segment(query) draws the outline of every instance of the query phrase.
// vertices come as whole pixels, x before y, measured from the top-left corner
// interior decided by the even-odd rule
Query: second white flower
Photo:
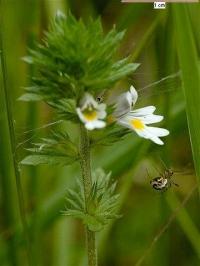
[[[80,107],[77,108],[77,113],[80,119],[85,125],[85,126],[88,130],[92,130],[96,128],[101,128],[105,127],[106,123],[103,121],[102,121],[106,116],[106,105],[102,103],[100,105],[93,97],[93,96],[88,93],[86,93],[84,97],[81,101],[80,103]]]

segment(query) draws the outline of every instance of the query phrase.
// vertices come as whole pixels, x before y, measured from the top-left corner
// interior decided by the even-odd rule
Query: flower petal
[[[145,129],[141,130],[140,130],[133,128],[131,129],[133,130],[141,137],[145,138],[146,139],[150,139],[152,136],[151,137]]]
[[[113,115],[116,117],[120,117],[124,115],[130,111],[131,109],[131,107],[127,99],[126,93],[121,94],[118,98],[117,101],[117,103],[115,105],[115,109]]]
[[[148,115],[140,119],[144,122],[143,123],[147,124],[151,124],[156,123],[162,121],[164,117],[163,116],[151,114],[152,115]]]
[[[140,136],[146,139],[149,139],[155,143],[159,145],[163,145],[165,143],[157,136],[150,133],[152,132],[149,132],[148,127],[144,127],[146,128],[143,130],[136,130],[134,129],[135,132]]]
[[[132,85],[129,90],[129,91],[126,92],[121,94],[117,97],[117,101],[115,105],[115,107],[114,116],[119,117],[120,117],[127,114],[127,113],[131,111],[132,108],[135,104],[138,98],[138,94],[134,87]]]
[[[133,105],[137,102],[138,96],[138,94],[136,90],[132,85],[130,88],[130,92],[132,96]]]
[[[88,130],[92,130],[96,128],[101,128],[105,127],[106,123],[104,121],[96,120],[97,121],[87,122],[85,125],[85,126]]]
[[[162,137],[169,135],[170,132],[166,129],[162,128],[154,127],[149,127],[148,125],[147,129],[149,133],[155,136]]]
[[[87,105],[91,105],[95,108],[99,107],[98,106],[98,104],[95,100],[91,94],[87,93],[86,93],[80,103],[81,107],[81,110],[83,110],[89,106]]]
[[[130,112],[131,113],[135,115],[136,116],[144,116],[148,115],[153,114],[153,113],[156,109],[156,107],[154,106],[146,106],[148,107],[144,107],[142,108],[136,109]]]
[[[85,123],[86,121],[82,113],[80,108],[76,108],[77,113],[81,121]]]
[[[157,137],[154,137],[150,139],[155,143],[159,145],[164,145],[164,143],[161,139]]]
[[[106,126],[106,123],[105,122],[100,120],[97,120],[93,122],[95,128],[102,128]]]
[[[87,122],[89,123],[85,123],[85,125],[86,129],[91,130],[95,129],[94,122]]]
[[[127,100],[129,104],[130,107],[133,107],[135,104],[138,98],[138,94],[136,90],[132,85],[130,88],[130,89],[126,94]]]

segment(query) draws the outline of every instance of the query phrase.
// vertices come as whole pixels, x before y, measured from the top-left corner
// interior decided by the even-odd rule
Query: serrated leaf
[[[32,93],[26,93],[22,95],[18,98],[18,100],[23,101],[28,101],[26,102],[31,101],[40,101],[44,98],[40,95],[39,95]]]
[[[34,166],[42,164],[47,164],[54,165],[58,164],[65,165],[71,164],[74,160],[70,158],[68,158],[64,156],[59,156],[41,155],[30,155],[26,157],[20,162],[20,163],[24,165],[32,165]]]
[[[66,132],[56,131],[52,131],[50,137],[48,138],[41,138],[41,141],[38,143],[33,143],[34,147],[25,149],[27,150],[33,153],[33,154],[26,157],[21,161],[21,164],[26,165],[31,165],[48,164],[55,165],[53,164],[67,165],[71,164],[77,160],[78,160],[78,153],[76,145],[71,141],[69,136]]]
[[[105,225],[112,219],[116,219],[120,217],[116,212],[118,206],[118,202],[119,194],[114,194],[114,190],[116,183],[110,181],[111,174],[105,174],[100,168],[93,173],[92,178],[92,186],[90,194],[87,200],[87,208],[85,208],[85,204],[82,204],[82,208],[80,203],[84,201],[84,196],[82,191],[80,191],[81,188],[78,182],[78,190],[69,190],[66,199],[67,202],[66,207],[66,212],[62,212],[68,216],[72,216],[77,218],[82,219],[83,223],[86,224],[91,231],[98,231],[102,230]],[[77,215],[74,215],[78,210],[79,216],[78,218]],[[81,216],[79,212],[82,212]],[[72,211],[73,208],[74,214]]]

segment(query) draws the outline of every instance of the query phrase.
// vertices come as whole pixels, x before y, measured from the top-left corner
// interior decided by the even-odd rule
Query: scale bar
[[[121,0],[122,3],[141,3],[141,2],[145,3],[149,3],[160,2],[160,0],[156,1],[150,0]],[[198,0],[167,0],[163,2],[167,3],[197,3],[200,1]]]

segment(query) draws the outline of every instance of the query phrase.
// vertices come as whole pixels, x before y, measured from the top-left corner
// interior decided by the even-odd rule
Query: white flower
[[[154,106],[148,106],[143,108],[132,110],[133,107],[137,100],[138,96],[138,95],[136,91],[133,86],[131,86],[130,91],[121,95],[118,99],[121,101],[116,104],[117,108],[114,114],[117,120],[117,123],[123,126],[135,131],[138,135],[146,139],[149,139],[157,144],[162,145],[164,144],[162,140],[158,137],[163,137],[168,135],[169,131],[163,128],[148,126],[147,125],[159,122],[163,120],[163,116],[153,114],[156,109]],[[124,111],[122,107],[122,106],[124,106]],[[119,115],[120,112],[123,115]],[[129,111],[128,109],[129,106]]]
[[[106,117],[106,113],[105,108],[106,110],[106,105],[102,103],[100,104],[94,100],[93,96],[87,93],[86,93],[84,97],[81,102],[80,107],[76,109],[77,111],[77,113],[80,119],[85,125],[85,126],[88,130],[92,130],[96,128],[101,128],[105,127],[106,123],[103,121],[101,120],[104,119]]]

